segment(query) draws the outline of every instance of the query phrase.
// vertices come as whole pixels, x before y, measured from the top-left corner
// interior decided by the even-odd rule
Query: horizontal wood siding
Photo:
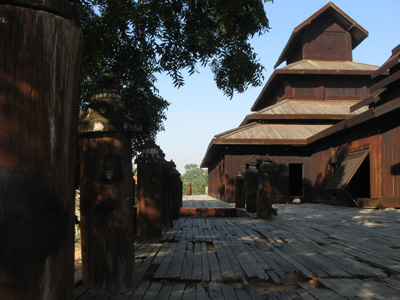
[[[303,57],[305,59],[314,59],[345,60],[352,61],[352,43],[351,34],[338,25],[333,17],[327,14],[322,17],[314,21],[311,25],[311,27],[304,36]]]
[[[368,95],[367,86],[369,80],[369,76],[347,76],[343,75],[339,76],[331,75],[322,77],[321,75],[302,75],[302,77],[294,76],[290,77],[289,85],[291,86],[291,93],[290,98],[296,99],[321,100],[360,100]]]
[[[316,145],[315,152],[312,157],[312,165],[314,177],[312,181],[315,188],[314,195],[322,195],[325,193],[324,189],[327,183],[333,177],[333,163],[337,169],[346,158],[348,153],[364,149],[369,149],[370,177],[370,198],[381,198],[382,194],[381,157],[381,151],[379,131],[379,124],[377,120],[364,123],[363,126],[356,126],[348,130],[341,131],[339,133],[322,140]]]
[[[222,178],[223,180],[224,168],[224,161],[222,156],[219,156],[217,159],[212,162],[208,168],[208,195],[212,196],[213,198],[220,199],[222,200],[224,195],[224,184]]]
[[[386,121],[383,127],[381,138],[381,160],[383,168],[382,169],[382,194],[383,198],[389,198],[387,199],[395,198],[397,205],[395,206],[400,207],[400,151],[399,153],[400,145],[400,128],[396,124],[397,122],[395,114],[391,114],[385,117]],[[387,118],[390,116],[392,118]]]

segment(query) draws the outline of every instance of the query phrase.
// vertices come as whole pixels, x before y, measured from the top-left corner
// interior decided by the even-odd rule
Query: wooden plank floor
[[[227,203],[223,201],[218,200],[207,195],[195,195],[191,196],[183,196],[183,207],[198,208],[235,208],[235,203]]]
[[[302,204],[298,205],[275,205],[279,213],[270,221],[259,220],[251,217],[241,218],[200,218],[182,217],[174,223],[174,227],[165,232],[161,241],[135,241],[136,266],[138,285],[135,291],[125,294],[104,293],[86,289],[79,284],[75,289],[75,299],[117,299],[121,300],[134,299],[352,299],[400,299],[400,210],[373,210],[314,204]]]

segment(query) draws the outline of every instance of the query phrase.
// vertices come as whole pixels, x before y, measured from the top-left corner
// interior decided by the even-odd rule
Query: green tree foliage
[[[192,194],[195,195],[201,195],[205,194],[205,189],[208,184],[208,174],[207,170],[199,168],[199,166],[195,164],[187,164],[183,167],[185,168],[185,173],[181,176],[183,191],[183,195],[186,195],[186,190],[188,183],[192,183]]]
[[[142,122],[143,134],[137,139],[137,146],[149,136],[155,136],[158,131],[163,130],[163,122],[166,118],[165,113],[169,103],[158,94],[155,74],[165,72],[171,76],[176,87],[184,85],[182,70],[192,74],[196,72],[196,66],[200,64],[211,68],[214,74],[216,83],[226,96],[232,97],[235,92],[243,92],[250,86],[260,85],[263,79],[261,66],[248,40],[256,34],[263,34],[269,27],[262,0],[88,0],[68,0],[78,9],[79,17],[85,40],[85,49],[81,84],[82,94],[81,105],[85,106],[90,96],[90,90],[97,78],[104,72],[111,73],[119,82],[122,88],[123,101],[135,117]]]

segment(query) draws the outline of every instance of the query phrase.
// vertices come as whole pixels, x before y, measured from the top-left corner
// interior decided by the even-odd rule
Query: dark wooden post
[[[177,171],[175,163],[171,160],[171,167],[172,167],[170,172],[171,180],[171,186],[173,187],[171,191],[172,193],[171,197],[172,201],[172,207],[171,205],[172,214],[172,218],[175,219],[179,219],[179,210],[182,205],[182,183],[180,177],[180,173]]]
[[[238,208],[244,208],[245,206],[245,200],[244,181],[244,177],[240,171],[238,171],[235,177],[235,207]]]
[[[188,196],[192,195],[192,183],[188,183],[187,186],[186,196],[187,194]]]
[[[257,164],[255,159],[254,158],[251,162],[250,160],[249,166],[246,171],[245,174],[245,191],[246,211],[254,214],[256,211],[257,187],[258,179],[258,172],[256,166]]]
[[[165,163],[164,156],[159,146],[152,140],[148,140],[144,145],[141,153],[136,160],[138,178],[137,221],[137,236],[143,239],[160,239],[162,232],[163,208],[163,176],[162,171],[164,163]]]
[[[262,161],[262,163],[258,169],[259,179],[258,177],[257,199],[257,203],[256,207],[257,211],[257,218],[266,219],[271,218],[272,214],[272,178],[273,170],[272,161],[269,156],[265,156]]]
[[[172,222],[173,218],[172,216],[173,212],[172,208],[174,199],[173,198],[174,193],[173,178],[171,172],[173,167],[171,163],[169,162],[165,162],[163,168],[163,187],[162,185],[163,191],[163,204],[162,208],[163,216],[163,225],[168,228],[173,226]]]
[[[109,75],[102,75],[98,81],[98,85],[92,97],[88,109],[81,111],[79,124],[80,168],[81,222],[82,256],[82,274],[83,284],[88,287],[123,292],[134,288],[134,218],[133,214],[134,204],[132,173],[131,134],[140,130],[140,126],[127,114],[127,110],[122,104],[118,86]]]
[[[134,177],[132,180],[133,200],[134,199],[133,203],[134,203],[133,221],[134,234],[138,233],[137,232],[137,215],[136,198],[137,200],[136,191],[136,181]]]
[[[0,210],[0,299],[22,300],[27,299],[72,299],[74,278],[74,181],[77,139],[78,92],[83,41],[82,33],[72,20],[73,12],[67,1],[1,1],[0,10]],[[2,4],[7,2],[13,5]]]
[[[177,215],[178,214],[176,218],[177,220],[179,217],[179,210],[183,205],[183,183],[180,177],[181,174],[179,174],[179,179],[178,181],[179,185],[178,194],[177,198],[179,199],[178,202],[179,203],[178,207],[178,211]]]

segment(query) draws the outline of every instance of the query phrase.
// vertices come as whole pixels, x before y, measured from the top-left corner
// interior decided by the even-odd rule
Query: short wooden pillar
[[[251,162],[250,160],[249,166],[246,171],[245,174],[245,193],[246,211],[250,213],[255,213],[256,211],[257,188],[258,180],[258,172],[256,166],[257,164],[255,159],[254,158]]]
[[[160,239],[162,234],[163,212],[163,167],[165,162],[163,153],[158,145],[157,146],[153,140],[148,140],[144,145],[141,153],[136,160],[138,177],[137,222],[137,236],[143,239]]]
[[[163,204],[162,210],[163,214],[163,225],[168,228],[173,226],[172,225],[173,215],[173,210],[172,208],[174,199],[173,198],[174,190],[173,183],[173,179],[171,175],[171,172],[173,167],[170,162],[166,161],[163,166],[163,187],[162,185],[163,191],[163,198],[162,196]]]
[[[179,184],[178,195],[177,197],[179,205],[178,206],[178,216],[175,218],[178,219],[179,217],[179,207],[180,209],[183,205],[183,183],[181,179],[180,180],[180,175],[179,173],[179,178],[178,182]]]
[[[187,186],[186,195],[188,196],[192,195],[192,183],[188,183]]]
[[[258,169],[258,175],[257,200],[256,211],[257,209],[257,218],[266,219],[271,218],[272,214],[272,182],[273,170],[272,161],[269,156],[265,156],[262,161],[262,163]]]
[[[238,208],[245,208],[245,198],[244,181],[244,177],[240,171],[238,171],[235,177],[235,207]]]
[[[25,300],[72,299],[74,279],[74,186],[75,164],[77,149],[77,126],[80,68],[83,45],[83,36],[81,30],[73,23],[73,12],[68,1],[21,1],[1,1],[0,10],[0,211],[0,299]]]
[[[130,117],[122,104],[118,86],[109,75],[103,75],[99,79],[88,108],[81,111],[79,123],[80,173],[82,261],[82,273],[83,285],[88,287],[123,292],[135,288],[134,269],[134,203],[131,154],[131,134],[140,130],[140,126]]]
[[[182,183],[180,177],[180,173],[177,171],[175,163],[171,160],[171,167],[170,173],[171,183],[170,183],[172,188],[171,191],[171,202],[172,218],[175,219],[179,219],[179,210],[182,205]]]

